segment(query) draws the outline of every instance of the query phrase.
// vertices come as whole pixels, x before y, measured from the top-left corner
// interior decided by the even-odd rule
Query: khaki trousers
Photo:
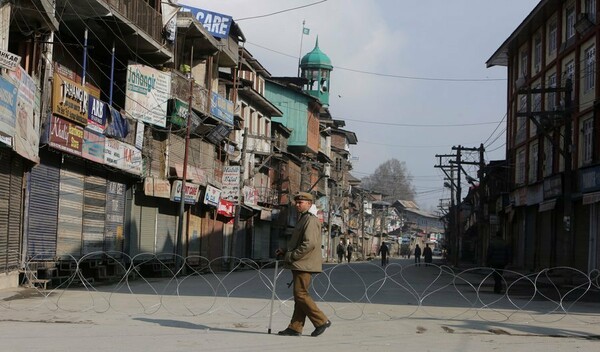
[[[324,325],[328,320],[324,313],[319,309],[311,297],[309,292],[311,281],[311,273],[307,272],[292,270],[293,279],[294,311],[290,323],[288,327],[293,330],[298,332],[302,332],[305,323],[305,319],[308,318],[315,327]]]

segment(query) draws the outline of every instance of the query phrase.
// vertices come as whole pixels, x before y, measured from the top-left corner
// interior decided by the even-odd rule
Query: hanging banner
[[[117,109],[109,106],[110,119],[105,129],[104,133],[106,136],[118,138],[125,138],[129,133],[129,126],[126,120]]]
[[[171,88],[171,77],[170,73],[162,72],[151,67],[130,62],[127,69],[125,110],[128,115],[137,120],[162,127],[166,126],[167,107],[170,96]]]
[[[211,103],[210,112],[212,116],[232,126],[234,122],[233,111],[233,102],[229,100],[224,98],[215,92],[212,92],[211,99]]]

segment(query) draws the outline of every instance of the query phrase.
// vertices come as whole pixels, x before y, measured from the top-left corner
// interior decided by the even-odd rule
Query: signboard
[[[21,58],[21,57],[17,55],[10,52],[6,51],[0,49],[0,67],[2,67],[12,71],[16,70],[19,65]]]
[[[16,117],[14,141],[14,148],[17,153],[27,159],[37,163],[39,162],[39,143],[40,137],[39,128],[40,124],[39,113],[39,96],[37,86],[34,80],[27,73],[23,68],[19,67],[16,69],[7,73],[18,85],[18,91],[16,109]]]
[[[83,143],[82,152],[82,157],[84,158],[100,164],[104,164],[105,136],[89,130],[86,128],[84,131]]]
[[[201,9],[183,5],[181,7],[181,11],[187,12],[191,12],[194,18],[196,18],[210,34],[217,38],[228,38],[230,28],[233,22],[232,17],[230,16]]]
[[[88,110],[89,104],[88,100],[89,96],[99,97],[99,92],[94,92],[88,87],[84,87],[80,84],[64,76],[54,73],[53,80],[53,90],[52,109],[53,113],[84,126],[87,125],[88,119]]]
[[[171,185],[168,180],[158,179],[151,177],[146,177],[144,181],[144,194],[148,196],[170,199],[171,193]]]
[[[222,191],[221,198],[230,201],[237,203],[239,201],[240,173],[240,166],[226,166],[223,168],[222,185]]]
[[[106,104],[100,100],[92,96],[90,96],[88,100],[88,119],[86,128],[101,133],[105,132],[104,131],[107,119],[108,111]]]
[[[187,120],[189,113],[189,104],[185,103],[178,99],[172,99],[170,103],[169,115],[170,121],[173,124],[182,127],[187,127]]]
[[[216,118],[228,124],[233,125],[234,121],[233,112],[233,102],[222,97],[218,94],[216,92],[212,92],[211,98],[211,102],[210,113]]]
[[[110,138],[106,138],[105,141],[104,160],[105,164],[130,173],[138,175],[142,174],[142,156],[141,151],[126,143]]]
[[[54,148],[74,155],[81,156],[82,154],[84,131],[83,127],[74,124],[57,116],[51,115],[50,120],[49,135],[48,144]]]
[[[258,192],[255,188],[247,186],[244,186],[242,192],[243,190],[244,200],[244,204],[249,205],[256,205],[258,200]]]
[[[127,71],[126,84],[126,91],[125,110],[128,115],[137,120],[162,127],[166,126],[167,107],[171,89],[171,77],[169,73],[162,72],[151,67],[139,64],[129,63]]]
[[[184,194],[185,204],[195,204],[198,200],[200,192],[200,186],[192,183],[186,182],[185,185]],[[181,200],[182,180],[175,180],[172,187],[170,199],[175,202],[180,202]]]
[[[600,190],[600,167],[596,166],[591,168],[581,169],[580,172],[580,178],[581,192],[584,193],[598,191]]]
[[[136,125],[135,143],[135,147],[141,150],[143,149],[144,134],[145,126],[143,122],[139,121],[138,121]]]
[[[0,131],[11,137],[15,135],[16,110],[18,91],[16,86],[7,80],[0,76]]]
[[[217,207],[219,203],[220,195],[221,191],[219,189],[209,185],[207,185],[204,198],[204,203],[210,205]]]
[[[223,199],[220,199],[219,204],[217,209],[217,213],[224,216],[229,217],[233,217],[235,213],[234,209],[235,207],[234,203]]]

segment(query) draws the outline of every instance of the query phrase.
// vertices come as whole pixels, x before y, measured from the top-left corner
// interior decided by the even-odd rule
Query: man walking
[[[321,241],[321,228],[318,218],[308,211],[313,203],[314,198],[310,193],[300,192],[294,196],[295,205],[300,217],[295,227],[290,240],[286,249],[276,249],[275,255],[284,257],[284,266],[292,270],[293,283],[294,309],[290,324],[286,329],[278,332],[279,335],[288,336],[300,336],[307,317],[316,328],[310,335],[315,337],[320,335],[332,324],[323,312],[319,309],[309,293],[312,273],[322,273],[322,263],[320,247]]]

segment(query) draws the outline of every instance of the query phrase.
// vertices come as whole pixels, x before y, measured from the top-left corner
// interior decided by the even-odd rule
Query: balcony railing
[[[129,19],[138,27],[150,35],[155,40],[159,43],[162,43],[162,15],[148,4],[142,0],[104,0],[111,8],[120,14]]]

